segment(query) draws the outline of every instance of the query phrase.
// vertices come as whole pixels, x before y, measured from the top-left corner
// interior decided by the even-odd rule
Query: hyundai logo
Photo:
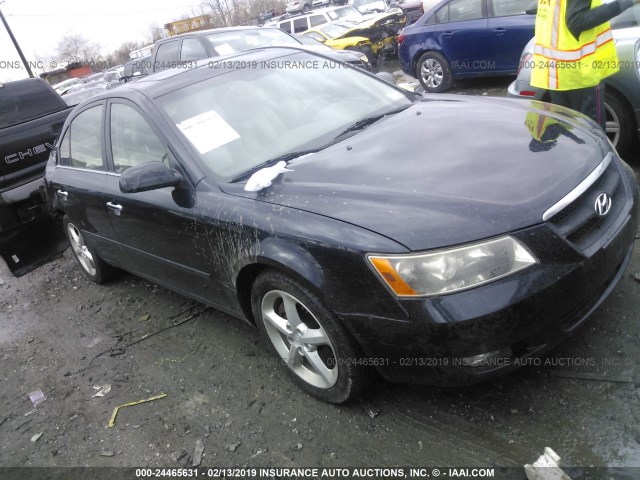
[[[597,198],[595,202],[595,209],[596,213],[600,216],[605,216],[609,211],[611,207],[612,201],[611,197],[606,193],[601,193]]]

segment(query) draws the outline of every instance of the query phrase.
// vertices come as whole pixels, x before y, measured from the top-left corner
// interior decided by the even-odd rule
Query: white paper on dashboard
[[[200,154],[204,154],[212,150],[241,137],[214,109],[203,113],[176,124],[188,139],[196,148]]]

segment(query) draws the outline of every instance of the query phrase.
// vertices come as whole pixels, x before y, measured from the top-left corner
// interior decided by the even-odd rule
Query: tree
[[[79,34],[68,34],[60,40],[56,49],[60,60],[72,63],[76,62],[85,63],[94,62],[100,59],[100,48],[98,44],[90,41],[81,35]]]
[[[125,42],[117,49],[112,53],[114,64],[123,64],[130,60],[129,55],[131,52],[140,48],[143,46],[138,42]]]
[[[146,44],[155,44],[159,39],[165,38],[166,34],[163,28],[161,28],[156,24],[152,24],[148,26],[148,31],[145,35]]]

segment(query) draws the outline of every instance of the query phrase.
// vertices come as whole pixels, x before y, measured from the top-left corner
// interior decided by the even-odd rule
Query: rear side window
[[[294,20],[294,25],[293,23],[294,29],[294,33],[300,33],[306,31],[309,27],[308,28],[307,18],[300,18]]]
[[[27,80],[5,83],[0,89],[0,128],[5,128],[22,123],[63,110],[67,107],[62,98],[43,81],[38,81]]]
[[[324,16],[320,15],[314,15],[309,18],[310,26],[313,27],[327,22],[327,21]]]
[[[75,117],[61,142],[60,151],[60,164],[78,168],[97,170],[106,170],[101,149],[103,106],[101,105],[89,108]]]

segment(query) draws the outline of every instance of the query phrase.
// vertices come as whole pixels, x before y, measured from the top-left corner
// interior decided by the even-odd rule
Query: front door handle
[[[495,29],[492,31],[498,34],[498,35],[502,35],[507,31],[503,28],[500,27]]]
[[[123,205],[116,204],[111,202],[107,202],[106,204],[109,209],[113,210],[116,215],[119,216],[120,216],[123,207],[121,206]]]
[[[57,190],[56,193],[56,195],[62,198],[67,199],[68,195],[68,192],[61,190]]]

